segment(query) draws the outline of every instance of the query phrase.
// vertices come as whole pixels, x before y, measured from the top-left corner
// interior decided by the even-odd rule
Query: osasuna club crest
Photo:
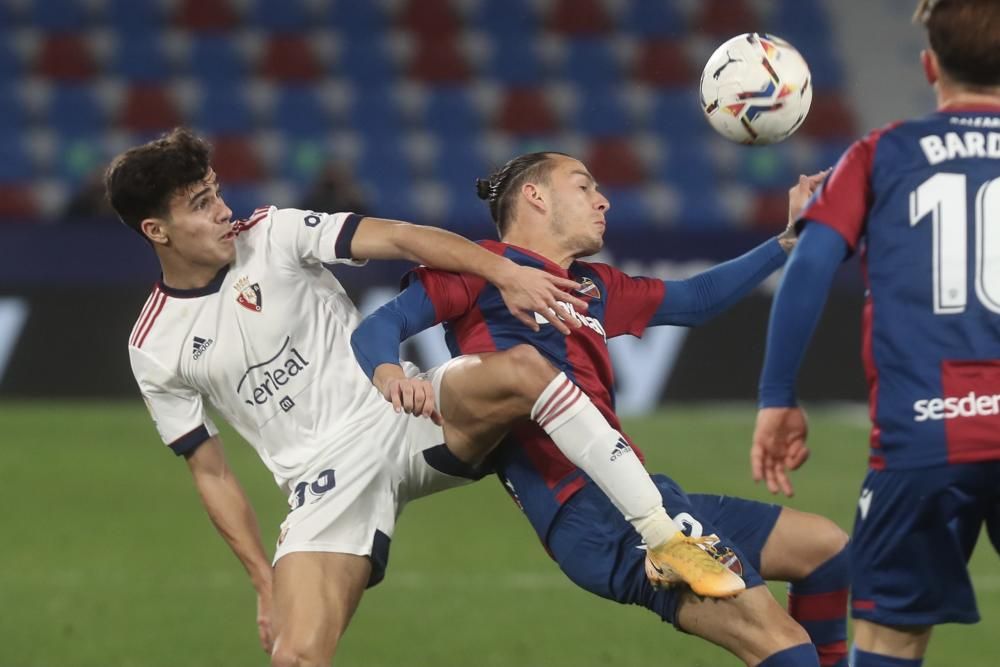
[[[238,292],[237,301],[241,306],[255,312],[260,312],[262,309],[262,295],[259,283],[251,283],[247,277],[242,277],[235,283],[234,288]]]

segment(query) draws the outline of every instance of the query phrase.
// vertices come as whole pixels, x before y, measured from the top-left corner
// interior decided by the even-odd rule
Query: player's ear
[[[547,203],[543,192],[536,183],[526,182],[521,189],[521,193],[529,205],[540,212],[547,211]]]
[[[923,49],[921,52],[921,61],[926,78],[929,84],[933,85],[938,82],[940,75],[939,65],[936,54],[930,49]]]
[[[145,236],[155,245],[165,245],[169,239],[165,226],[165,221],[159,218],[146,218],[140,224],[140,229]]]

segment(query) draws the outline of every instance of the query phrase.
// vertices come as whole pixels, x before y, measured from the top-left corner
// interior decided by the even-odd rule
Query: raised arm
[[[810,455],[806,443],[808,429],[804,412],[796,406],[795,381],[801,361],[825,304],[829,288],[838,266],[848,254],[848,245],[837,232],[823,224],[813,223],[806,225],[797,248],[793,254],[773,304],[768,330],[765,358],[759,388],[759,409],[751,450],[752,477],[757,481],[764,480],[772,493],[782,492],[790,497],[794,491],[786,471],[797,469]]]
[[[271,602],[272,568],[263,548],[258,524],[254,511],[241,486],[226,461],[220,440],[216,437],[210,437],[186,456],[188,465],[203,505],[216,529],[245,568],[257,593],[257,626],[262,647],[269,655],[272,649]]]
[[[560,333],[569,334],[570,326],[579,327],[575,321],[568,325],[557,316],[556,301],[569,302],[581,311],[586,311],[586,303],[568,292],[580,288],[576,282],[532,268],[520,266],[506,258],[485,249],[456,234],[441,229],[397,221],[366,217],[359,223],[351,241],[350,252],[355,259],[403,259],[446,271],[476,275],[497,286],[507,307],[522,323],[536,331],[540,328],[533,314],[542,314]]]

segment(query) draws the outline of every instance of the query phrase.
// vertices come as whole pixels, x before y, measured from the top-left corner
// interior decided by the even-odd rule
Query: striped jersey
[[[519,344],[531,344],[555,367],[566,374],[590,399],[612,426],[622,431],[614,408],[615,380],[606,340],[626,333],[640,337],[664,298],[665,286],[661,280],[629,276],[606,264],[574,261],[568,271],[532,251],[496,241],[483,241],[480,245],[519,264],[573,279],[582,285],[577,295],[589,303],[586,314],[577,314],[569,304],[562,304],[564,317],[576,317],[583,325],[568,336],[562,335],[540,316],[536,316],[541,330],[535,333],[509,313],[496,287],[476,277],[421,268],[411,272],[405,280],[420,280],[434,307],[436,322],[444,322],[446,341],[453,356],[509,349]],[[516,427],[493,455],[492,464],[510,494],[521,507],[543,541],[560,506],[588,482],[588,477],[571,463],[538,425],[532,422]],[[641,458],[639,449],[629,442]]]
[[[830,226],[842,236],[850,248],[861,253],[867,289],[863,315],[862,354],[868,383],[871,422],[870,465],[873,469],[909,468],[1000,459],[1000,106],[947,107],[925,117],[887,126],[851,145],[801,217]]]
[[[256,211],[247,221],[236,223],[236,258],[202,289],[178,290],[157,282],[132,331],[128,346],[133,372],[163,442],[179,455],[191,451],[217,430],[206,414],[206,400],[250,443],[281,486],[305,471],[322,450],[357,441],[375,420],[392,417],[392,407],[382,399],[358,365],[350,348],[350,335],[360,320],[356,307],[324,264],[339,263],[361,265],[350,258],[351,240],[362,217],[346,213],[330,214],[272,207]]]

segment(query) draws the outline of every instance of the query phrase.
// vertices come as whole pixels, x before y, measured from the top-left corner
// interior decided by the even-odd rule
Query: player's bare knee
[[[332,657],[326,658],[292,647],[276,646],[271,656],[271,667],[327,667],[330,663]]]
[[[510,364],[512,372],[512,388],[513,392],[533,401],[558,374],[557,370],[547,361],[535,347],[526,344],[516,346],[506,351],[505,361]]]

